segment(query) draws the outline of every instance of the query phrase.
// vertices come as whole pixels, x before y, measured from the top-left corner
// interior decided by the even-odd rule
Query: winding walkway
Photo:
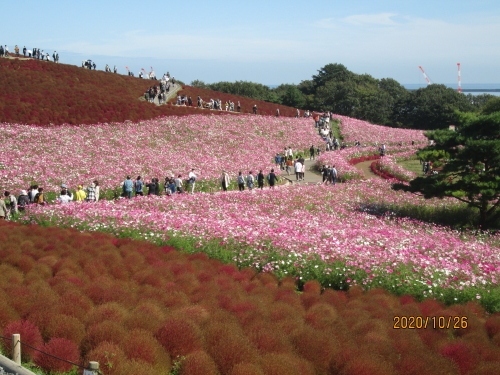
[[[306,170],[304,180],[300,181],[296,181],[295,174],[291,172],[290,175],[286,175],[286,172],[282,172],[281,176],[293,184],[318,184],[322,183],[322,175],[315,168],[316,160],[310,160],[306,159],[304,165],[305,163]],[[380,178],[379,176],[372,172],[370,166],[373,160],[369,160],[371,161],[366,161],[356,164],[355,167],[362,172],[364,176],[368,179],[375,178]]]
[[[374,173],[373,172],[370,167],[374,160],[368,160],[370,161],[366,161],[356,164],[355,167],[363,173],[367,179],[374,178],[382,178]]]

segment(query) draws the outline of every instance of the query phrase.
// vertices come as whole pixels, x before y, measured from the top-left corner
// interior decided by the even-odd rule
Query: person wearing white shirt
[[[72,201],[72,197],[67,194],[67,190],[65,189],[64,188],[61,192],[60,196],[57,199],[57,201],[63,204],[66,204]]]
[[[302,170],[302,163],[300,163],[297,159],[295,163],[295,169],[296,179],[298,182],[301,176]]]
[[[193,194],[194,193],[195,183],[197,177],[195,173],[194,174],[194,170],[195,172],[194,167],[188,175],[189,183],[191,187],[191,194]]]

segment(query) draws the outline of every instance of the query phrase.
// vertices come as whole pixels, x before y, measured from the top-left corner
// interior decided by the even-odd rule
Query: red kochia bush
[[[312,365],[308,362],[298,357],[292,353],[271,353],[263,356],[261,362],[265,374],[274,375],[313,375],[316,373]]]
[[[182,364],[180,375],[219,375],[216,364],[210,356],[206,352],[202,351],[196,351],[186,356],[186,357]]]
[[[94,361],[99,362],[102,373],[106,375],[120,375],[124,374],[127,364],[126,357],[124,353],[118,345],[108,342],[103,342],[96,347],[96,348],[89,352],[86,358],[87,361]]]
[[[54,356],[78,364],[79,360],[79,347],[73,342],[64,338],[53,338],[43,346],[43,352],[48,354],[38,353],[35,363],[43,369],[47,371],[56,372],[65,372],[70,371],[73,365],[53,357]]]
[[[3,336],[10,337],[14,334],[20,334],[21,343],[27,344],[22,347],[21,353],[23,361],[29,361],[36,356],[37,352],[26,345],[29,345],[37,349],[41,348],[43,344],[42,336],[38,328],[32,322],[25,320],[20,321],[15,321],[7,324],[3,332]],[[12,340],[4,341],[4,348],[8,353],[12,353]]]
[[[156,338],[164,348],[168,351],[172,358],[179,356],[184,356],[195,351],[203,349],[203,336],[201,330],[193,322],[174,317],[168,317],[161,328],[156,333]]]
[[[240,363],[233,367],[233,368],[229,374],[230,375],[264,375],[264,373],[262,369],[256,364],[246,363]]]
[[[480,360],[475,350],[471,346],[461,340],[455,340],[448,343],[441,347],[439,351],[443,356],[448,358],[454,361],[458,365],[461,374],[467,374],[471,370],[477,366]]]

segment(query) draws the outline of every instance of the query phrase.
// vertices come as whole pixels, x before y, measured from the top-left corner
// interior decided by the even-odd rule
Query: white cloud
[[[392,18],[398,15],[391,13],[381,13],[379,14],[368,14],[354,15],[343,18],[341,21],[345,23],[350,24],[357,26],[392,26],[398,24]]]

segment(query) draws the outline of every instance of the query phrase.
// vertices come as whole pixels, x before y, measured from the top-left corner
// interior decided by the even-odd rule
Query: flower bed
[[[49,191],[58,191],[60,183],[67,183],[73,190],[78,184],[87,185],[95,179],[100,180],[101,190],[114,189],[120,186],[126,175],[140,175],[147,179],[156,177],[162,180],[166,176],[181,174],[186,177],[191,168],[195,168],[200,183],[217,178],[225,169],[234,177],[241,169],[245,174],[250,170],[257,172],[261,169],[268,173],[274,166],[274,155],[290,145],[297,149],[305,149],[318,140],[311,120],[244,115],[240,116],[201,116],[171,117],[134,123],[83,125],[75,127],[68,126],[48,128],[16,124],[1,124],[0,142],[10,145],[0,150],[0,186],[7,190],[16,191],[28,188],[30,184],[37,183]]]
[[[345,142],[352,143],[357,140],[362,143],[363,146],[386,144],[386,146],[400,145],[411,145],[412,141],[419,145],[425,145],[428,141],[423,131],[410,129],[393,128],[379,125],[375,125],[365,121],[339,115],[334,115],[334,118],[340,120],[339,127]]]
[[[412,172],[405,169],[396,163],[396,157],[386,156],[379,160],[372,163],[370,167],[373,172],[383,178],[388,179],[395,179],[399,181],[409,182],[416,177],[416,174]]]
[[[225,244],[239,243],[243,251],[232,255],[232,261],[285,275],[296,275],[308,278],[317,277],[327,285],[362,285],[366,287],[383,285],[389,289],[398,292],[410,290],[420,296],[442,294],[444,289],[463,290],[473,288],[486,295],[490,287],[497,284],[500,275],[500,261],[497,256],[499,236],[486,242],[470,237],[463,237],[457,232],[411,220],[393,220],[389,217],[376,217],[371,214],[372,204],[449,206],[449,201],[426,201],[413,195],[392,191],[389,184],[381,180],[328,186],[302,186],[260,191],[232,192],[225,194],[200,194],[170,197],[148,197],[86,204],[56,205],[31,209],[27,221],[75,227],[87,230],[105,230],[121,235],[130,233],[155,240],[168,240],[176,236],[193,238],[200,250],[208,241],[215,240]],[[310,267],[319,260],[322,268],[312,276]]]

